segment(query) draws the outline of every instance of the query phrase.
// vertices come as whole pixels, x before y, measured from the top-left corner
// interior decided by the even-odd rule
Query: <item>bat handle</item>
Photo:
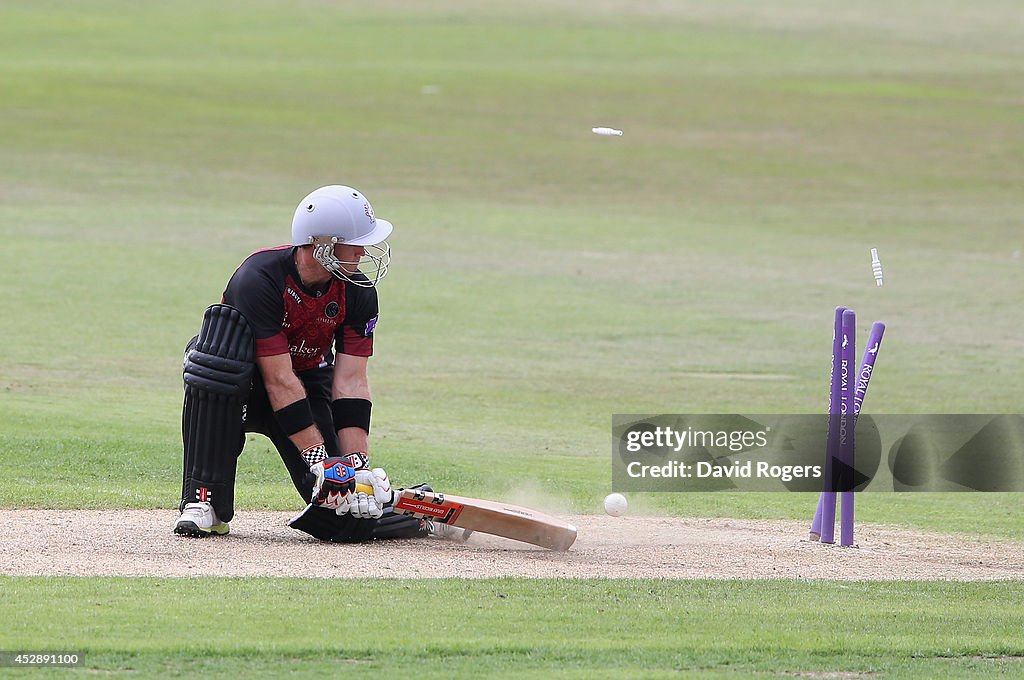
[[[356,486],[356,491],[358,492],[365,493],[370,496],[374,495],[374,490],[372,486],[367,484],[357,483]]]

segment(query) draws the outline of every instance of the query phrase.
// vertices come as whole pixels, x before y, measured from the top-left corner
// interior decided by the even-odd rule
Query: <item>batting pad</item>
[[[186,356],[183,369],[184,391],[182,434],[184,452],[182,506],[191,502],[211,502],[220,520],[226,522],[233,517],[233,495],[237,458],[244,444],[243,421],[243,405],[248,393],[255,364],[254,337],[251,328],[238,310],[226,305],[212,305],[206,311],[200,333]]]
[[[311,504],[287,523],[290,527],[304,532],[322,541],[345,543],[355,543],[400,538],[411,538],[427,536],[425,528],[421,520],[394,513],[389,507],[380,519],[360,519],[348,514],[338,516],[333,510]]]

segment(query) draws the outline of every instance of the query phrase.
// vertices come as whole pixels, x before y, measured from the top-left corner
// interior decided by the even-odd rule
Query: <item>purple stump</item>
[[[874,366],[886,326],[883,322],[876,321],[872,326],[868,340],[865,346],[862,362],[857,377],[854,393],[853,413],[856,420],[862,410],[863,402],[866,397],[869,384],[873,372]]]
[[[830,389],[828,433],[826,445],[826,457],[824,474],[825,488],[820,496],[810,531],[811,540],[820,540],[825,543],[834,543],[836,499],[831,480],[832,474],[832,456],[836,454],[832,443],[838,441],[832,432],[838,425],[835,416],[839,413],[840,401],[840,360],[842,340],[842,324],[843,314],[847,309],[841,306],[835,309]]]
[[[855,442],[854,431],[854,374],[856,370],[856,315],[854,311],[848,310],[843,313],[842,324],[843,339],[841,353],[841,384],[840,395],[839,460],[842,465],[840,473],[841,487],[840,544],[845,547],[853,546],[854,528],[854,494],[852,490]]]
[[[883,322],[877,321],[872,325],[868,340],[865,346],[862,361],[856,379],[853,400],[854,425],[855,425],[866,397],[877,357],[886,327]],[[819,540],[821,529],[822,508],[828,491],[824,491],[819,497],[810,533],[811,540]],[[835,369],[836,358],[840,354],[834,347],[833,352],[834,365],[832,385],[835,389]],[[830,413],[832,404],[837,402],[830,393]]]
[[[863,402],[866,397],[880,345],[886,328],[883,322],[877,321],[872,325],[868,340],[865,346],[862,360],[857,374],[853,392],[853,423],[855,427],[863,406]],[[842,495],[842,514],[844,519],[849,514],[849,523],[848,536],[845,524],[841,526],[841,545],[847,546],[853,544],[854,508],[854,493]],[[847,511],[847,496],[849,500],[849,511]],[[851,459],[854,454],[851,450]]]

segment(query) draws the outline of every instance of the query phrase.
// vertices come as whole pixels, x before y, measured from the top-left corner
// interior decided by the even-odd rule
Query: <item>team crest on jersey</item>
[[[369,337],[373,333],[378,321],[378,316],[375,316],[367,322],[363,335]]]
[[[325,310],[325,315],[329,318],[333,318],[337,316],[340,310],[338,303],[333,300],[326,305]]]

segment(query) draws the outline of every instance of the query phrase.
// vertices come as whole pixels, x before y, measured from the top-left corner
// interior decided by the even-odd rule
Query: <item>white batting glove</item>
[[[375,468],[371,470],[364,469],[355,471],[355,483],[373,487],[373,495],[356,491],[350,503],[350,514],[362,519],[377,519],[382,516],[385,505],[391,503],[394,495],[386,472],[381,468]]]

